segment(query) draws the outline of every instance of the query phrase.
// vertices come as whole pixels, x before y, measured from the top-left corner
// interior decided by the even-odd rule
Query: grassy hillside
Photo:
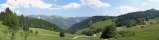
[[[35,30],[38,31],[38,34],[31,33],[27,39],[30,40],[63,40],[61,39],[69,40],[73,38],[74,36],[70,34],[67,34],[66,32],[65,36],[67,37],[61,38],[59,36],[59,32],[56,32],[43,29],[34,28],[30,28],[32,31],[33,29],[33,33]]]
[[[72,33],[74,33],[79,30],[89,27],[89,25],[90,25],[99,21],[103,21],[108,19],[115,18],[112,16],[93,16],[91,17],[86,19],[80,22],[73,25],[72,26],[72,27],[67,30],[70,31]]]
[[[67,34],[66,32],[65,36],[67,37],[61,38],[59,36],[59,32],[56,32],[43,29],[35,28],[30,28],[30,30],[33,30],[33,33],[31,33],[27,32],[28,35],[27,40],[60,40],[64,39],[67,40],[71,40],[74,36],[70,34]],[[10,34],[7,27],[3,25],[0,24],[0,33],[1,37],[0,35],[0,40],[10,40],[10,35],[9,37]],[[19,30],[15,35],[15,39],[18,40],[24,40],[24,33],[27,33],[22,30]],[[35,34],[35,31],[38,31],[38,34]]]
[[[7,27],[3,25],[2,26],[2,21],[0,21],[0,40],[9,40],[9,36],[8,38],[9,34],[8,36],[9,32],[9,31]]]
[[[116,30],[117,30],[116,37],[114,38],[110,38],[110,40],[159,40],[159,33],[158,35],[159,31],[159,28],[158,30],[159,26],[159,19],[157,18],[155,19],[151,19],[148,21],[148,25],[140,25],[134,26],[130,28],[126,28],[125,26],[121,27],[117,27]],[[80,34],[81,33],[84,31],[93,30],[101,28],[103,28],[108,25],[111,25],[112,23],[112,19],[108,19],[110,20],[101,21],[94,23],[90,26],[93,28],[88,27],[90,28],[86,28],[78,31],[76,33]],[[95,40],[101,40],[100,37],[100,35],[102,34],[98,33],[97,32],[96,37],[93,37],[97,39]],[[124,36],[119,33],[123,31],[127,31],[126,32],[128,31],[128,33],[123,34],[126,36]],[[132,33],[134,34],[131,34]]]
[[[89,30],[95,31],[99,30],[97,29],[101,30],[106,27],[106,26],[111,25],[113,24],[112,19],[107,19],[109,20],[105,20],[94,23],[89,26],[91,27],[85,28],[76,32],[78,34],[79,34],[85,31],[91,31]]]
[[[8,8],[6,8],[5,11],[1,12],[0,13],[0,20],[3,21],[3,25],[5,25],[9,27],[12,31],[13,32],[15,30],[19,30],[17,29],[21,28],[25,30],[28,30],[30,28],[28,27],[38,28],[45,29],[53,31],[61,31],[63,30],[56,25],[41,19],[33,18],[26,17],[22,15],[21,16],[15,15],[17,14]]]
[[[60,36],[59,38],[59,32],[56,32],[43,29],[33,28],[29,28],[34,31],[35,30],[39,31],[38,32],[38,34],[31,33],[28,37],[27,39],[30,40],[99,40],[99,38],[97,37],[91,37],[83,35],[70,34],[66,33],[65,32],[65,37],[61,38]],[[78,38],[74,39],[72,38],[76,37]],[[81,36],[83,37],[78,37],[76,36]]]
[[[126,26],[128,21],[133,20],[137,20],[138,18],[151,19],[159,17],[159,10],[153,9],[148,9],[150,10],[142,11],[132,12],[122,15],[118,16],[116,22],[115,21],[116,25],[117,26]]]
[[[132,36],[122,37],[121,35],[117,35],[117,38],[113,38],[116,40],[159,40],[159,33],[158,35],[159,31],[159,28],[158,30],[159,26],[159,20],[157,19],[152,19],[148,22],[151,24],[147,25],[141,25],[135,26],[131,28],[122,28],[122,30],[121,29],[117,29],[121,31],[126,31],[126,30],[129,31],[136,33],[134,34],[136,35]],[[119,32],[120,31],[118,31],[118,32]]]
[[[152,20],[148,21],[148,25],[140,25],[134,26],[130,28],[122,27],[117,27],[117,31],[118,33],[115,35],[118,35],[114,38],[109,38],[112,40],[159,40],[159,33],[158,35],[159,31],[158,27],[159,25],[159,19],[150,19]],[[51,31],[43,29],[35,28],[31,28],[29,29],[33,31],[33,33],[25,32],[22,30],[20,30],[16,33],[15,38],[17,40],[24,40],[24,33],[27,33],[28,35],[27,40],[101,40],[100,37],[101,34],[99,33],[96,34],[96,36],[92,36],[78,35],[65,33],[65,36],[67,36],[63,38],[59,37],[59,32]],[[2,21],[0,21],[0,33],[1,37],[0,35],[0,40],[10,40],[10,34],[8,28],[6,26],[2,25]],[[102,28],[108,25],[110,25],[114,22],[112,22],[112,19],[111,19],[107,20],[101,21],[95,23],[91,25],[89,26],[91,26],[93,30]],[[119,34],[117,34],[120,32],[123,31],[128,31],[136,33],[132,36],[126,36],[124,37]],[[91,28],[87,28],[83,29],[77,32],[79,32],[83,30],[88,30]],[[35,31],[38,31],[38,34],[35,34]],[[76,39],[72,39],[75,37],[77,37]]]
[[[63,37],[63,38],[59,36],[59,32],[52,31],[44,29],[36,28],[31,28],[29,29],[33,31],[33,33],[27,32],[25,32],[22,30],[17,31],[17,33],[15,33],[15,40],[24,40],[24,35],[25,33],[29,36],[25,39],[30,40],[87,40],[98,39],[94,37],[88,37],[84,35],[78,35],[65,33],[65,37]],[[0,21],[0,40],[10,40],[10,34],[8,29],[7,26],[3,25],[2,26],[2,21]],[[83,37],[77,37],[76,39],[72,39],[77,36],[85,36]],[[35,34],[35,31],[38,31],[38,34]]]

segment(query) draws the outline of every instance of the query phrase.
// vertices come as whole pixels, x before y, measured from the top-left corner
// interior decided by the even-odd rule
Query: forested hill
[[[150,19],[159,17],[159,11],[154,9],[150,9],[150,10],[143,11],[133,12],[129,13],[119,16],[118,17],[116,21],[117,26],[125,26],[129,20],[133,20],[142,19]]]
[[[28,15],[28,17],[41,19],[44,20],[45,20],[51,23],[55,24],[61,28],[62,29],[66,30],[72,26],[74,24],[82,21],[87,18],[89,17],[64,17],[56,15],[48,15],[50,16],[46,15]]]
[[[25,17],[24,20],[25,18],[24,24],[25,22],[24,26],[36,28],[40,28],[49,30],[54,31],[61,31],[63,30],[56,25],[41,19],[33,18]]]
[[[116,24],[116,26],[128,26],[129,25],[130,26],[130,25],[134,26],[139,24],[140,25],[141,23],[145,21],[148,21],[148,19],[153,19],[153,18],[156,18],[159,17],[159,10],[156,10],[156,9],[150,9],[145,11],[137,11],[137,12],[131,12],[131,13],[129,13],[122,15],[116,17],[116,16],[114,20],[115,20],[115,24]],[[68,30],[72,32],[76,32],[76,31],[89,27],[92,24],[103,20],[105,20],[109,18],[114,18],[114,17],[111,16],[95,16],[85,19],[84,21],[81,21],[81,22],[77,23],[76,24],[72,25],[72,27]],[[129,22],[129,23],[128,22]],[[130,24],[130,25],[129,25]]]
[[[89,25],[95,23],[99,21],[105,20],[113,17],[114,16],[95,16],[88,18],[80,22],[73,25],[72,26],[72,27],[68,29],[68,31],[73,32],[73,33],[78,30],[89,27]]]
[[[0,13],[0,20],[3,21],[3,25],[5,25],[11,27],[15,28],[16,29],[21,28],[22,25],[24,30],[25,29],[27,30],[30,28],[28,27],[39,28],[55,31],[61,31],[61,28],[60,28],[54,24],[48,22],[44,20],[34,18],[24,17],[23,15],[19,16],[17,16],[15,12],[13,12],[8,8],[7,7],[5,11]],[[13,26],[14,26],[15,27],[13,27]]]

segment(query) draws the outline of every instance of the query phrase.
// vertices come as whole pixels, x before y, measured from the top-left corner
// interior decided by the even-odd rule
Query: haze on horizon
[[[0,0],[0,11],[2,11],[6,8],[8,7],[13,11],[14,11],[19,15],[23,14],[24,15],[57,15],[67,17],[76,17],[87,16],[102,15],[106,15],[115,16],[123,14],[130,12],[132,12],[146,10],[153,8],[158,10],[159,8],[158,9],[159,0]]]

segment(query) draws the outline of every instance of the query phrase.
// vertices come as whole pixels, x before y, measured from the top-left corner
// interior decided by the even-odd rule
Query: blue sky
[[[107,15],[116,16],[130,12],[140,11],[147,10],[152,8],[157,9],[159,9],[159,0],[0,0],[0,11],[2,11],[7,7],[8,7],[19,15],[23,14],[24,15],[57,15],[67,17],[75,17],[88,16],[103,15]]]

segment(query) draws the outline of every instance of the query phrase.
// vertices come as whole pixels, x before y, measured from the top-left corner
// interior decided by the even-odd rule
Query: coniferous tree
[[[38,31],[36,31],[35,34],[38,34]]]
[[[13,12],[8,8],[7,7],[4,13],[3,11],[1,15],[0,13],[1,18],[0,18],[3,22],[4,25],[8,26],[9,30],[11,34],[11,40],[14,40],[15,36],[14,36],[16,32],[19,28],[19,19],[17,15],[15,15],[17,14]]]

